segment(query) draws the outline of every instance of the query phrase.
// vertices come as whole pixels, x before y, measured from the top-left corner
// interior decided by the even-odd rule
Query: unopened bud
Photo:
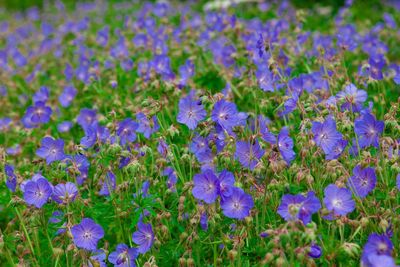
[[[178,261],[179,263],[179,267],[183,267],[186,266],[186,259],[182,257],[178,259],[180,260]]]
[[[194,267],[195,265],[194,259],[192,258],[188,258],[187,261],[187,266],[190,267]]]
[[[237,255],[237,251],[233,249],[228,252],[228,258],[231,260],[229,261],[234,261]]]

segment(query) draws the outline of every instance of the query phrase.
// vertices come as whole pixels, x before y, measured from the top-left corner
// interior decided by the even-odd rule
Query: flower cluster
[[[352,0],[329,7],[298,8],[288,0],[268,1],[197,1],[186,2],[102,1],[69,3],[58,0],[46,1],[41,8],[30,8],[22,13],[0,10],[0,167],[3,175],[0,187],[0,263],[12,266],[313,266],[399,266],[400,222],[400,55],[399,51],[400,7],[396,1],[374,1],[374,9]]]

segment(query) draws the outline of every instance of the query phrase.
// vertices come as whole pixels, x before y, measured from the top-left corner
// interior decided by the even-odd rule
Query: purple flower
[[[361,256],[361,261],[364,267],[365,266],[369,266],[373,267],[378,266],[391,266],[389,265],[382,265],[382,263],[387,261],[387,259],[383,258],[382,257],[383,262],[380,263],[380,265],[375,265],[372,262],[377,262],[375,261],[378,259],[374,259],[370,256],[386,256],[391,257],[391,254],[393,250],[393,245],[391,241],[387,236],[383,234],[381,235],[374,233],[373,233],[369,235],[367,242],[364,246],[362,255]],[[372,261],[369,261],[372,259]]]
[[[157,74],[161,75],[161,77],[164,81],[168,81],[174,78],[175,75],[174,74],[170,65],[170,58],[166,55],[156,55],[151,63],[154,70]],[[163,44],[166,42],[162,41]]]
[[[262,139],[267,142],[271,144],[276,144],[276,136],[270,132],[268,128],[268,124],[270,123],[270,120],[267,118],[261,115],[259,115],[257,120],[260,134],[262,135]]]
[[[47,202],[53,191],[52,187],[48,181],[44,178],[40,178],[36,180],[37,181],[32,180],[26,183],[24,187],[24,193],[23,195],[25,200],[27,204],[33,205],[38,208],[40,208]]]
[[[324,203],[326,207],[329,211],[333,212],[333,215],[343,216],[351,212],[355,209],[355,202],[352,198],[352,192],[346,188],[340,188],[333,184],[331,184],[326,187],[324,191],[325,195],[324,199]]]
[[[96,110],[92,109],[82,108],[76,120],[77,120],[77,123],[85,130],[91,125],[95,122],[97,121],[97,117]]]
[[[193,177],[194,186],[192,190],[192,193],[195,198],[202,200],[206,203],[209,204],[214,203],[218,196],[219,190],[219,181],[218,179],[212,170],[205,170],[203,173],[197,174]]]
[[[342,139],[337,142],[336,143],[330,152],[331,153],[326,154],[326,158],[327,160],[331,160],[339,158],[344,151],[349,141]]]
[[[66,204],[74,201],[78,193],[78,190],[75,184],[71,182],[68,182],[64,184],[63,183],[59,184],[54,187],[52,199],[56,202],[60,204]]]
[[[167,185],[168,189],[169,189],[174,192],[176,191],[175,184],[176,186],[177,181],[177,177],[173,168],[169,167],[166,167],[162,174],[165,176],[168,176]]]
[[[223,198],[228,197],[232,192],[232,190],[234,187],[235,180],[234,175],[230,172],[226,170],[224,170],[219,174],[218,178],[219,182],[219,193],[222,199]]]
[[[108,261],[118,267],[136,267],[135,260],[138,256],[138,250],[135,248],[131,248],[129,247],[125,244],[118,244],[115,251],[111,252],[108,257]]]
[[[35,94],[33,96],[33,101],[34,103],[41,102],[45,103],[48,99],[49,95],[49,91],[47,87],[43,86],[38,90],[40,91],[35,92]]]
[[[290,165],[291,161],[294,160],[296,155],[293,149],[294,145],[293,139],[289,137],[289,131],[287,127],[283,127],[285,128],[282,128],[278,136],[277,142],[278,146],[278,148],[281,154],[283,159],[286,161],[287,165]]]
[[[212,151],[208,145],[208,141],[206,138],[196,135],[193,139],[191,143],[189,148],[192,153],[194,153],[198,161],[202,163],[206,163],[211,162],[213,157],[212,152]]]
[[[156,132],[159,130],[159,126],[158,121],[156,116],[153,116],[151,120],[151,122],[146,116],[146,115],[141,112],[136,115],[138,122],[138,127],[136,131],[142,133],[143,133],[144,137],[148,139],[150,138],[151,134]]]
[[[235,156],[243,166],[248,168],[252,171],[258,163],[261,157],[264,155],[265,151],[261,149],[261,148],[257,140],[256,140],[251,144],[250,142],[244,141],[238,141],[236,144],[236,149]]]
[[[6,176],[6,186],[13,192],[15,192],[16,187],[17,183],[17,178],[14,172],[14,168],[12,165],[6,164],[5,165],[4,169]]]
[[[22,150],[20,145],[18,144],[15,145],[11,147],[9,147],[6,149],[6,153],[9,155],[15,155],[20,154]]]
[[[66,107],[70,106],[71,103],[77,94],[79,92],[72,86],[66,86],[63,91],[61,95],[59,97],[59,101],[61,104],[61,106]]]
[[[55,224],[61,222],[63,218],[64,214],[62,211],[58,210],[54,211],[49,219],[49,221],[47,222]]]
[[[180,66],[178,72],[179,70],[180,78],[179,85],[184,86],[186,85],[188,80],[194,75],[194,65],[192,61],[191,60],[187,60],[184,65]]]
[[[118,123],[117,132],[118,137],[119,135],[121,145],[125,145],[129,142],[134,142],[136,139],[136,135],[135,131],[136,131],[138,127],[138,123],[129,118],[126,119]]]
[[[95,223],[92,219],[88,218],[83,218],[80,224],[74,225],[71,229],[71,233],[73,237],[74,244],[79,248],[82,248],[88,250],[96,250],[98,241],[104,237],[104,230],[100,225]]]
[[[233,187],[232,192],[228,197],[221,199],[221,207],[224,215],[229,218],[240,219],[240,220],[250,215],[250,210],[253,208],[254,204],[252,197],[248,194],[244,192],[241,188]]]
[[[348,183],[349,188],[359,197],[364,198],[375,188],[376,184],[376,176],[374,168],[370,168],[370,167],[362,169],[360,165],[357,165],[353,170],[353,176],[350,177]]]
[[[133,233],[132,238],[133,242],[139,246],[138,248],[138,252],[142,254],[144,254],[148,251],[149,251],[153,244],[154,240],[154,235],[151,224],[145,224],[141,222],[139,222],[137,226],[138,226],[138,230],[137,231]]]
[[[382,70],[383,68],[386,64],[386,62],[383,56],[384,55],[378,54],[373,54],[375,55],[371,55],[369,61],[368,60],[369,66],[369,76],[374,79],[377,80],[382,80],[383,78],[383,74]]]
[[[323,122],[324,123],[317,122],[313,122],[312,125],[312,132],[314,135],[314,140],[317,145],[320,146],[326,155],[330,154],[340,140],[342,140],[342,134],[336,130],[336,122],[330,117]]]
[[[110,171],[108,171],[104,180],[102,184],[102,187],[100,191],[99,190],[99,194],[105,196],[109,196],[110,194],[110,192],[114,191],[116,187],[116,178],[114,174]]]
[[[230,132],[233,127],[236,126],[241,125],[245,119],[244,114],[238,113],[236,105],[234,103],[228,102],[223,99],[222,99],[215,104],[211,115],[212,120],[217,123],[224,129]]]
[[[159,142],[158,143],[157,150],[160,154],[160,155],[168,160],[167,157],[168,153],[168,149],[169,149],[168,145],[165,141],[164,139],[160,138]]]
[[[22,120],[23,123],[26,128],[34,128],[38,126],[40,124],[48,123],[50,121],[50,117],[52,113],[52,109],[50,107],[46,106],[44,102],[36,102],[34,106],[29,106]]]
[[[178,122],[186,125],[191,130],[195,129],[200,121],[202,121],[207,115],[207,114],[200,100],[197,100],[193,99],[192,95],[189,95],[185,97],[180,99],[179,104],[179,112],[177,116],[177,120]]]
[[[95,123],[92,125],[88,126],[85,130],[85,136],[81,138],[80,143],[80,145],[86,148],[90,148],[90,147],[94,146],[97,140],[96,129],[96,125]]]
[[[275,85],[276,79],[271,71],[267,68],[259,68],[256,72],[255,74],[260,88],[265,92],[267,91],[272,92],[276,91],[275,90]]]
[[[6,117],[4,118],[0,118],[0,133],[1,131],[5,131],[9,128],[9,124],[10,125],[12,121],[11,118]]]
[[[46,179],[41,173],[37,173],[35,174],[31,177],[32,178],[24,181],[20,184],[20,188],[22,192],[25,192],[25,186],[28,182],[32,181],[36,182],[41,178]],[[50,185],[52,186],[51,183]]]
[[[393,257],[386,255],[372,254],[368,256],[368,264],[363,265],[363,266],[374,267],[398,267],[398,264],[397,266]]]
[[[208,218],[206,212],[203,212],[200,217],[200,224],[201,228],[205,231],[207,231],[208,227]]]
[[[396,178],[397,189],[400,191],[400,173],[399,173]]]
[[[309,192],[306,197],[300,194],[296,195],[287,194],[283,196],[280,206],[278,208],[278,214],[287,221],[301,220],[305,224],[310,223],[312,218],[312,214],[318,212],[321,207],[320,200],[316,197],[314,192]]]
[[[312,258],[320,258],[322,254],[322,248],[318,245],[314,243],[310,246],[310,252],[309,250],[308,256]]]
[[[369,113],[365,113],[355,120],[354,125],[355,123],[354,130],[358,137],[358,143],[361,148],[372,146],[379,147],[379,136],[383,133],[384,127],[384,122],[376,120],[374,116]]]
[[[340,106],[342,110],[348,110],[354,112],[359,112],[361,109],[363,104],[366,100],[368,95],[366,91],[357,89],[354,84],[350,84],[346,86],[344,90],[338,93],[337,96],[338,100],[342,101],[344,103]]]
[[[41,142],[41,147],[36,151],[36,155],[46,160],[47,165],[55,161],[63,160],[65,158],[64,149],[64,143],[63,139],[54,139],[51,137],[44,137]]]
[[[91,252],[93,254],[90,256],[90,260],[88,260],[88,266],[91,267],[107,267],[107,265],[105,262],[106,258],[106,254],[104,250],[102,249],[98,249]],[[134,265],[133,267],[135,267]]]
[[[65,122],[62,122],[57,125],[57,129],[60,133],[67,132],[71,129],[73,125],[72,122],[68,121],[63,121]]]

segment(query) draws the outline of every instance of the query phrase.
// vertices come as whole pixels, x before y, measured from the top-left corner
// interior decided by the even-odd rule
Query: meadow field
[[[394,267],[400,264],[400,1],[394,1],[236,1],[60,1],[20,1],[0,1],[0,266],[91,266],[145,267],[196,266],[335,266]]]

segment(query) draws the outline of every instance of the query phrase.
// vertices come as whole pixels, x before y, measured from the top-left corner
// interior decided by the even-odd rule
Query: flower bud
[[[360,248],[358,244],[353,243],[349,243],[345,242],[340,248],[340,250],[347,254],[349,256],[354,258],[358,256],[360,252]]]
[[[187,267],[194,267],[195,265],[194,259],[192,258],[188,258],[187,261]]]
[[[181,242],[186,241],[186,240],[188,236],[188,234],[186,232],[182,232],[180,235],[180,240]]]
[[[179,267],[183,267],[186,266],[186,259],[182,257],[178,259],[180,260],[178,261],[179,263]]]
[[[56,256],[60,256],[64,254],[65,253],[63,249],[61,248],[54,247],[53,250],[53,254]]]
[[[361,226],[365,228],[368,224],[369,223],[369,219],[365,217],[364,217],[362,218],[361,218],[360,222]]]
[[[273,258],[274,260],[274,256],[273,254],[269,252],[269,253],[266,254],[263,260],[263,264],[266,264],[272,262]]]
[[[238,252],[236,250],[232,249],[233,250],[228,251],[228,258],[231,259],[229,260],[233,262],[234,261],[236,257]]]
[[[280,267],[287,266],[287,262],[285,258],[281,257],[280,257],[276,259],[276,263],[275,261],[277,267]]]
[[[250,226],[252,223],[253,222],[253,218],[250,216],[246,217],[245,220],[246,224]]]
[[[389,226],[389,224],[387,220],[386,219],[382,219],[379,224],[379,225],[383,231],[387,231],[386,230]]]

